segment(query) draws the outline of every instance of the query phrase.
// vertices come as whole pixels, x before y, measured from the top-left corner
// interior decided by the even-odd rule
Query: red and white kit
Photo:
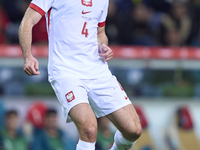
[[[74,106],[80,103],[89,103],[98,117],[106,115],[122,107],[131,103],[124,92],[120,88],[115,77],[113,77],[108,67],[107,63],[100,58],[98,51],[97,28],[105,25],[109,0],[33,0],[29,7],[39,12],[42,16],[46,14],[47,28],[49,39],[49,59],[48,68],[49,80],[60,102],[67,117],[70,109]],[[93,92],[94,90],[96,94],[89,94]]]

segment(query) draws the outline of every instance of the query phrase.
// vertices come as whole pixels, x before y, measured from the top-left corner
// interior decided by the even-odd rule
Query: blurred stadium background
[[[132,101],[140,117],[143,128],[143,134],[136,144],[134,150],[200,150],[200,59],[200,0],[110,0],[106,29],[110,44],[114,52],[114,58],[109,62],[111,71],[118,79]],[[75,145],[78,138],[78,133],[73,123],[66,124],[64,121],[61,108],[50,85],[47,80],[47,58],[48,54],[47,41],[46,26],[44,17],[33,29],[33,54],[38,58],[40,65],[40,76],[28,77],[23,71],[23,63],[22,54],[18,44],[18,28],[24,13],[31,0],[0,0],[0,110],[0,150],[75,150]],[[105,117],[98,120],[99,126],[97,145],[97,150],[106,150],[112,145],[115,128]]]

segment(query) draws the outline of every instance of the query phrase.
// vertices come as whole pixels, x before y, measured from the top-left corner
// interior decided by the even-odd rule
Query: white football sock
[[[124,138],[120,131],[117,130],[114,137],[114,143],[111,149],[109,150],[128,150],[133,146],[135,142],[134,141],[130,141]]]
[[[97,142],[92,143],[83,141],[79,139],[79,141],[77,145],[76,150],[95,150],[95,143]]]

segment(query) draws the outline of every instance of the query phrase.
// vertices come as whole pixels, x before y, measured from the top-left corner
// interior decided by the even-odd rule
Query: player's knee
[[[138,126],[131,128],[133,129],[129,129],[126,133],[126,136],[128,140],[133,140],[134,141],[138,139],[141,135],[142,133],[142,129],[141,125],[136,125]]]
[[[85,139],[86,137],[85,141],[86,140],[89,142],[95,142],[96,140],[97,132],[97,128],[96,127],[91,125],[92,126],[88,126],[84,128],[83,135]]]
[[[136,132],[136,136],[139,138],[141,136],[142,132],[142,127],[143,126],[139,125],[138,124]]]

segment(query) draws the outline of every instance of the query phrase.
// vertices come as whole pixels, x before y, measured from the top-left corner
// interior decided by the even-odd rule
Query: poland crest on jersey
[[[92,6],[92,0],[80,0],[82,1],[82,5],[90,7]]]
[[[73,91],[69,91],[71,92],[68,92],[65,96],[68,102],[68,103],[74,100],[75,98],[74,93],[73,95]]]

